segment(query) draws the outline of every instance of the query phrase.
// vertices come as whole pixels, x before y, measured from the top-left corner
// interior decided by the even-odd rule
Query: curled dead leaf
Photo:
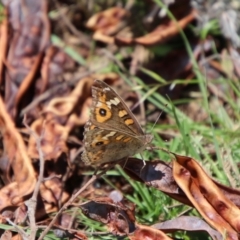
[[[180,30],[183,29],[191,22],[196,18],[196,13],[193,9],[190,13],[181,19],[177,21],[172,20],[165,25],[161,25],[159,26],[154,30],[150,33],[144,36],[133,39],[129,39],[117,36],[115,38],[115,42],[119,44],[127,44],[125,45],[134,44],[140,44],[146,46],[152,46],[154,45],[163,43],[172,38],[178,34],[179,34]]]
[[[41,140],[41,151],[42,149],[44,155],[44,159],[52,159],[56,160],[61,154],[69,152],[68,151],[68,149],[66,145],[66,141],[68,136],[69,130],[69,129],[63,126],[57,122],[56,118],[52,117],[50,113],[44,118],[40,118],[36,120],[36,121],[32,123],[31,128]],[[36,139],[34,135],[30,134],[28,148],[28,153],[31,158],[38,159],[39,155],[36,143]]]
[[[97,31],[109,36],[117,32],[122,26],[122,20],[127,17],[128,13],[129,14],[127,10],[119,7],[113,7],[99,13],[98,13],[93,16],[87,21],[86,26],[87,27],[95,31]]]
[[[212,191],[215,192],[217,187],[212,185],[211,180],[202,169],[199,164],[196,170],[192,165],[192,161],[196,162],[190,158],[177,155],[174,154],[178,160],[173,162],[173,174],[176,181],[181,188],[187,196],[190,201],[208,223],[220,232],[222,235],[228,237],[225,239],[237,239],[237,232],[231,227],[230,222],[226,221],[218,210],[214,208],[211,201],[205,197],[205,193],[201,191],[201,187],[199,187],[201,176],[198,180],[199,173],[204,174],[205,187],[212,187],[208,189],[211,191],[213,186],[215,189]],[[182,166],[183,165],[191,165],[188,169]],[[218,201],[219,196],[214,196],[218,199],[213,200]],[[187,170],[190,168],[191,172]],[[181,162],[182,165],[178,163]]]
[[[208,233],[212,238],[214,240],[222,240],[223,238],[219,232],[213,229],[203,220],[197,217],[193,216],[181,216],[176,218],[166,221],[152,225],[155,228],[161,230],[166,233],[169,233],[174,232],[179,230],[188,231],[204,231]]]
[[[129,239],[134,240],[144,239],[153,240],[170,240],[173,238],[168,237],[165,233],[159,230],[155,229],[151,227],[138,224],[136,224],[137,228],[134,232],[133,234],[129,235]]]
[[[0,84],[2,84],[3,80],[2,76],[3,76],[4,63],[4,59],[6,59],[7,50],[8,40],[8,35],[9,27],[8,16],[7,18],[8,12],[6,8],[4,14],[6,15],[3,19],[0,26],[0,50],[1,48],[0,55]]]
[[[100,198],[93,200],[95,201],[90,201],[86,202],[80,206],[80,207],[85,215],[90,218],[108,225],[109,231],[116,235],[118,235],[122,236],[127,235],[135,230],[135,224],[134,209],[131,209],[120,203],[121,202],[114,203],[112,199],[105,197],[107,198]]]
[[[15,181],[7,185],[0,190],[0,198],[1,200],[0,205],[0,209],[10,206],[14,205],[16,206],[22,203],[23,197],[31,193],[34,188],[36,183],[36,179],[34,170],[32,166],[31,160],[28,155],[26,147],[21,135],[16,128],[15,125],[6,110],[3,102],[0,97],[0,128],[3,139],[4,149],[8,158],[10,164],[13,170],[14,176]]]
[[[126,172],[127,172],[129,176],[136,180],[143,182],[147,185],[155,188],[165,193],[171,197],[179,201],[192,206],[191,202],[190,202],[186,196],[181,190],[174,180],[172,173],[172,168],[171,163],[167,163],[159,160],[157,161],[147,161],[144,163],[141,159],[133,158],[129,158],[127,162],[125,161],[122,162],[121,165]]]
[[[194,159],[187,157],[180,156],[175,154],[177,161],[189,171],[191,175],[191,178],[199,189],[203,195],[207,200],[214,208],[236,231],[240,232],[240,209],[231,201],[226,197],[218,187],[206,173],[200,165]]]

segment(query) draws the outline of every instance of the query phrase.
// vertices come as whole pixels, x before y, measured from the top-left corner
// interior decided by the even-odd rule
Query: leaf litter
[[[239,206],[239,190],[219,183],[211,178],[193,157],[168,152],[172,162],[150,159],[146,162],[133,157],[119,164],[131,180],[140,182],[148,188],[153,188],[165,194],[170,198],[196,209],[200,217],[181,216],[152,225],[143,224],[138,221],[134,204],[123,195],[119,196],[101,182],[101,176],[107,172],[103,167],[91,178],[85,173],[90,170],[81,161],[83,127],[87,120],[91,103],[91,87],[94,80],[98,79],[114,86],[129,106],[137,106],[132,111],[138,116],[154,121],[158,109],[147,100],[145,104],[139,104],[139,94],[135,91],[131,92],[123,82],[123,76],[128,71],[149,86],[157,83],[153,76],[159,75],[167,81],[155,91],[174,100],[193,96],[198,93],[198,98],[202,98],[198,88],[189,82],[197,77],[191,57],[186,49],[176,48],[183,33],[188,37],[189,46],[199,66],[208,81],[206,85],[208,90],[210,107],[215,111],[217,106],[213,99],[218,98],[218,106],[224,106],[230,94],[232,101],[239,101],[237,92],[228,88],[222,83],[215,84],[214,79],[228,76],[237,86],[239,75],[239,41],[235,16],[239,17],[239,6],[231,5],[231,11],[225,9],[227,3],[222,4],[217,16],[221,25],[222,36],[229,40],[229,44],[221,45],[214,34],[203,40],[190,32],[189,27],[197,23],[198,27],[204,22],[201,7],[193,1],[182,1],[181,6],[175,0],[170,4],[166,2],[164,6],[152,2],[142,11],[138,11],[144,6],[136,3],[106,5],[96,4],[95,8],[77,2],[68,5],[55,1],[51,3],[44,1],[9,1],[5,0],[1,9],[2,16],[0,30],[0,82],[1,86],[0,113],[1,147],[1,182],[0,197],[1,223],[13,227],[3,233],[0,239],[43,239],[50,229],[54,229],[54,234],[72,239],[88,239],[91,235],[97,238],[108,233],[117,236],[124,236],[130,239],[172,239],[175,231],[206,232],[213,239],[237,239],[240,231]],[[106,226],[106,233],[87,233],[75,214],[64,210],[77,208],[88,218],[100,222]],[[196,122],[206,121],[208,115],[195,100],[188,105],[179,105],[187,115]],[[116,176],[111,178],[112,182],[123,193],[130,190],[126,180]],[[169,42],[174,47],[164,56],[152,54],[151,50]],[[175,120],[163,109],[163,113],[158,123],[172,124]],[[51,41],[55,35],[60,35],[63,44],[58,46]],[[170,84],[176,79],[185,79],[183,84]],[[231,109],[227,109],[233,119],[239,118]],[[221,54],[214,56],[213,43]],[[228,19],[232,27],[229,31],[224,19]],[[132,83],[138,91],[136,79],[130,77]],[[30,234],[26,232],[20,226],[30,227]],[[209,1],[209,10],[218,7]],[[177,131],[173,131],[169,141],[177,135]],[[167,131],[158,136],[166,139]],[[209,20],[214,19],[208,11]],[[87,61],[76,61],[81,58]],[[114,56],[120,52],[119,58]],[[57,214],[53,218],[51,213]],[[144,72],[143,68],[150,70]],[[101,185],[100,190],[96,185]]]

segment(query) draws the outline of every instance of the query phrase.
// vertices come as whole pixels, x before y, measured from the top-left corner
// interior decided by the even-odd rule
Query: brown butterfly
[[[95,80],[92,89],[92,93],[93,101],[90,114],[90,118],[85,126],[84,135],[84,150],[82,154],[82,159],[86,165],[92,165],[94,166],[127,158],[136,154],[144,150],[152,141],[152,135],[146,134],[145,135],[136,118],[118,94],[109,86],[105,83],[99,80]]]

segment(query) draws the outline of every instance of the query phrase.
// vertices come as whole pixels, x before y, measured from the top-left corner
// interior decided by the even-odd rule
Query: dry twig
[[[41,141],[43,137],[44,133],[43,131],[39,137],[27,124],[26,119],[25,117],[23,122],[25,126],[33,137],[35,138],[38,151],[39,155],[40,166],[38,179],[35,189],[34,189],[32,197],[27,201],[25,203],[28,208],[28,215],[30,223],[31,232],[29,238],[30,240],[34,240],[36,237],[36,233],[38,229],[37,224],[36,226],[35,216],[37,201],[37,197],[39,193],[41,183],[44,181],[44,156],[43,152],[41,148]]]

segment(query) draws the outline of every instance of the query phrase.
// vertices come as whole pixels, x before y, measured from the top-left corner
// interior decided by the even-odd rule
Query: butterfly
[[[90,118],[86,123],[84,129],[84,141],[83,139],[84,150],[81,157],[85,164],[95,166],[116,161],[122,160],[141,152],[149,146],[152,140],[153,136],[149,134],[145,134],[137,120],[122,98],[108,85],[104,82],[99,80],[95,80],[92,89],[92,94],[93,100],[90,112]]]

